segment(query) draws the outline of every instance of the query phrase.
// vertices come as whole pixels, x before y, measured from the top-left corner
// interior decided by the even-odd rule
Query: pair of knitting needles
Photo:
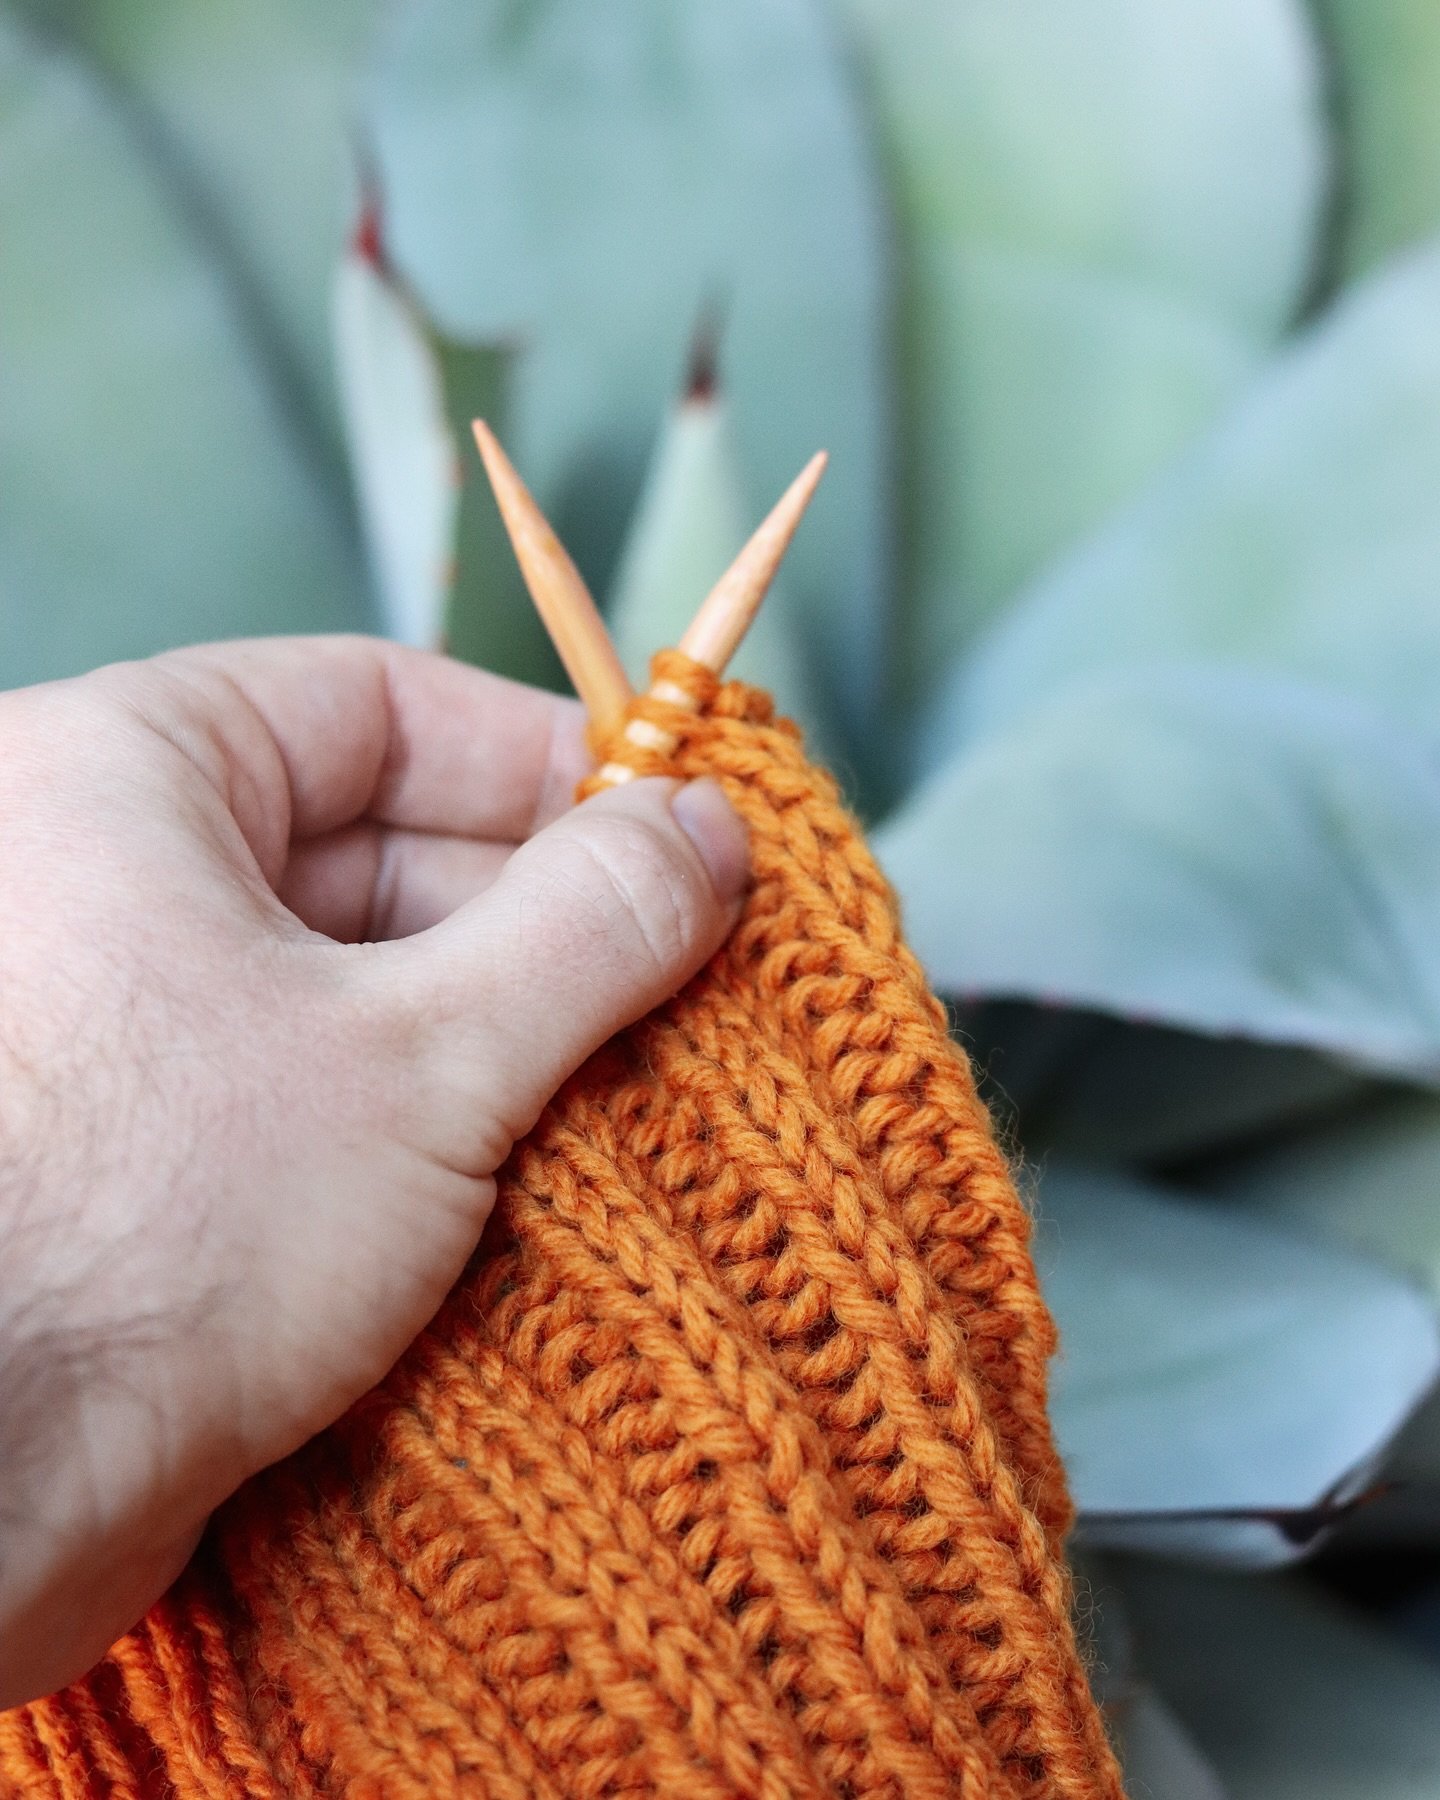
[[[634,694],[613,643],[583,579],[485,421],[475,419],[472,429],[529,593],[597,733],[604,737],[618,727]],[[707,596],[677,647],[694,662],[722,675],[753,620],[824,471],[828,457],[822,450],[812,457]],[[648,721],[635,719],[626,727],[625,738],[638,746],[668,752],[675,740]],[[650,688],[650,697],[688,707],[694,704],[688,695],[673,683],[660,681]],[[634,770],[612,761],[600,769],[600,779],[613,785],[633,778]]]

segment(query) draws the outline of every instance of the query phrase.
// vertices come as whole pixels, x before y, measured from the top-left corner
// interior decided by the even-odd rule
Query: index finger
[[[239,641],[175,651],[157,661],[194,685],[205,715],[203,723],[220,747],[230,769],[232,797],[253,789],[260,806],[288,803],[291,838],[310,838],[365,817],[408,830],[520,842],[568,806],[575,785],[590,766],[578,703],[430,653],[359,635]],[[289,794],[272,793],[278,762]]]

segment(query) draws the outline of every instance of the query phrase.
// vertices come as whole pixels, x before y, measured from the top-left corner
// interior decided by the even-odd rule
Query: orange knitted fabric
[[[756,885],[733,939],[677,998],[605,1049],[568,1084],[506,1165],[495,1222],[446,1308],[381,1386],[301,1453],[252,1481],[218,1516],[185,1578],[82,1684],[0,1718],[0,1795],[215,1800],[348,1796],[348,1800],[643,1800],[819,1800],[1119,1800],[1120,1783],[1072,1636],[1060,1542],[1069,1510],[1045,1415],[1045,1365],[1054,1340],[1027,1252],[1027,1223],[964,1061],[898,932],[894,901],[834,790],[763,696],[667,654],[656,669],[697,696],[698,715],[645,699],[636,708],[679,738],[672,757],[606,745],[642,772],[716,773],[750,826]]]

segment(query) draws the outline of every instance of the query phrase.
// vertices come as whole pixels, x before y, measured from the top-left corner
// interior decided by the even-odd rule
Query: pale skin
[[[578,706],[435,657],[357,638],[249,642],[190,650],[0,697],[0,1667],[0,1708],[46,1693],[84,1672],[176,1577],[214,1507],[251,1474],[297,1447],[375,1383],[434,1313],[472,1251],[495,1198],[495,1173],[561,1081],[608,1037],[678,989],[725,938],[747,878],[744,831],[713,783],[635,782],[572,807],[572,790],[589,765]]]

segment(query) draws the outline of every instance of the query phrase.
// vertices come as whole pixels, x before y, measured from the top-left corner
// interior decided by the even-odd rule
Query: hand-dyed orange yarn
[[[964,1061],[898,932],[894,901],[833,789],[762,696],[668,655],[656,667],[696,696],[701,710],[636,703],[678,739],[670,757],[606,745],[642,772],[716,773],[750,826],[756,882],[729,945],[674,1001],[612,1044],[568,1084],[506,1166],[495,1223],[448,1305],[383,1385],[302,1452],[256,1479],[223,1510],[183,1580],[83,1684],[0,1718],[0,1794],[166,1800],[347,1796],[349,1800],[612,1800],[801,1800],[1119,1800],[1120,1784],[1072,1637],[1059,1544],[1069,1511],[1045,1416],[1045,1365],[1054,1339],[1027,1253],[1027,1223]]]

